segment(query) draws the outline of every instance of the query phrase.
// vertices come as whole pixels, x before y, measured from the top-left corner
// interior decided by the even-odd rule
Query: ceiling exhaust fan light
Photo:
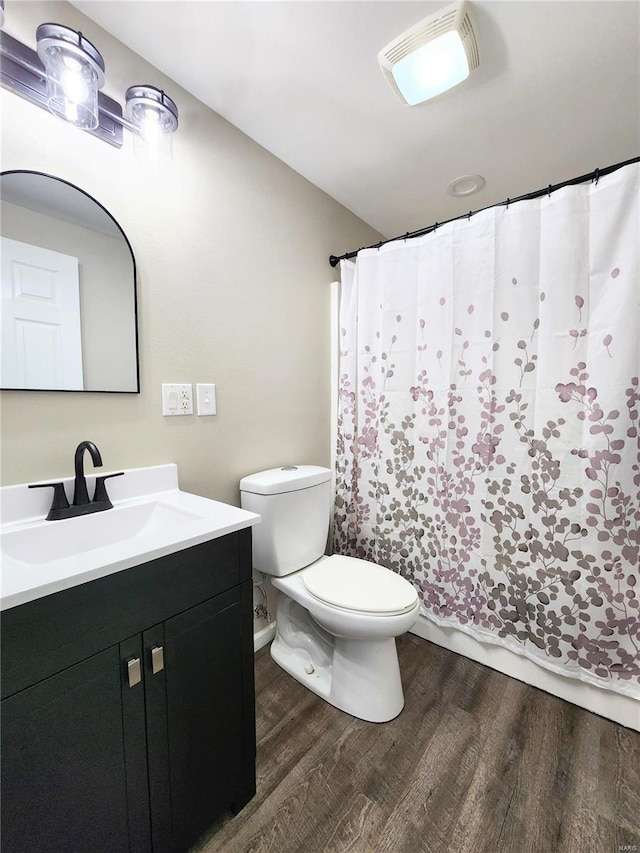
[[[378,59],[385,78],[395,93],[405,104],[413,106],[437,96],[464,81],[479,64],[477,42],[463,1],[448,7],[420,22],[404,32],[379,52]]]
[[[415,105],[441,94],[469,77],[469,65],[459,33],[450,31],[419,48],[406,56],[393,66],[392,73],[398,88],[409,105]]]
[[[86,129],[95,129],[98,125],[98,91],[104,83],[104,62],[98,50],[78,32],[59,24],[41,24],[36,33],[38,55],[45,67],[47,90],[47,106],[53,114],[74,125]]]

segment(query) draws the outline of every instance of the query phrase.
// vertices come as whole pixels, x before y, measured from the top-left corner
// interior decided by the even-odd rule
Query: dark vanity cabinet
[[[1,621],[2,641],[2,809],[0,827],[3,853],[59,853],[183,852],[227,809],[238,810],[255,794],[255,731],[253,669],[251,533],[246,529],[5,611]]]

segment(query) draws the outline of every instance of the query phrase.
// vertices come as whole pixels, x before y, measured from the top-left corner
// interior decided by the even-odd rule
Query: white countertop
[[[53,493],[47,489],[31,489],[25,484],[0,488],[0,550],[2,561],[0,592],[0,609],[7,609],[111,574],[259,523],[260,516],[233,506],[181,491],[178,487],[177,467],[171,464],[125,471],[125,476],[106,481],[113,509],[65,520],[45,521]],[[74,478],[64,478],[67,495],[70,499]],[[94,474],[87,477],[90,496],[93,492]]]

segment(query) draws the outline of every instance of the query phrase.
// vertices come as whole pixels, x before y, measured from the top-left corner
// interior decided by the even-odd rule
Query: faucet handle
[[[28,486],[28,488],[47,488],[51,487],[54,491],[52,504],[46,519],[50,520],[61,517],[58,514],[60,510],[64,510],[69,508],[69,504],[66,495],[63,482],[56,483],[34,484]]]
[[[106,490],[105,481],[108,479],[116,477],[123,476],[125,472],[120,472],[101,476],[96,478],[95,490],[93,499],[93,503],[100,503],[104,502],[109,504],[110,508],[112,505]]]

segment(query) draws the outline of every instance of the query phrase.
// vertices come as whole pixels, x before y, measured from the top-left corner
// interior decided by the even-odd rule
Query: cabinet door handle
[[[128,683],[130,688],[135,686],[142,681],[141,665],[140,658],[133,658],[127,662]]]
[[[151,649],[151,654],[152,674],[154,675],[163,670],[164,668],[164,659],[163,646],[157,646]]]

